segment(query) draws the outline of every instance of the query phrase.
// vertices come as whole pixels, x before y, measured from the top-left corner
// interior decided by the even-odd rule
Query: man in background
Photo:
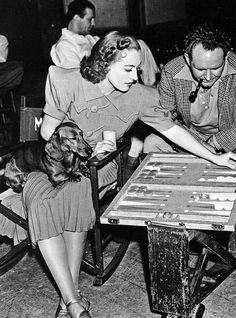
[[[16,61],[7,61],[8,55],[8,42],[7,38],[3,35],[0,35],[0,95],[4,94],[5,93],[16,86],[18,86],[21,82],[23,74],[23,67],[20,62]]]
[[[64,23],[65,26],[62,30],[62,35],[56,44],[54,44],[51,50],[51,58],[55,65],[66,68],[70,68],[79,67],[82,58],[89,55],[94,44],[98,41],[99,37],[91,35],[91,32],[95,25],[95,7],[89,0],[75,0],[69,4]],[[138,40],[141,47],[142,63],[140,68],[142,69],[141,79],[145,85],[152,85],[155,83],[157,75],[160,71],[150,50],[144,41]]]

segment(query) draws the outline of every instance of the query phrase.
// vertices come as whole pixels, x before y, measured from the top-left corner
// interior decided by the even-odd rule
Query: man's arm
[[[53,63],[57,66],[65,68],[73,68],[80,67],[80,59],[78,53],[75,48],[70,42],[66,41],[62,41],[52,46],[50,53]]]
[[[219,131],[211,140],[215,145],[218,150],[222,149],[227,152],[228,151],[235,151],[236,149],[236,117],[233,125],[231,125],[230,129],[222,131]],[[218,144],[218,149],[217,147]]]
[[[167,109],[173,113],[176,109],[176,101],[175,92],[174,83],[172,75],[168,72],[167,72],[165,66],[162,70],[161,74],[161,78],[160,81],[157,86],[159,92],[160,100],[160,105],[163,109]]]
[[[50,53],[52,60],[56,66],[62,67],[65,68],[76,68],[80,67],[80,63],[83,57],[86,56],[90,55],[92,47],[89,43],[81,43],[81,45],[80,45],[76,43],[72,43],[66,40],[62,40],[55,44],[52,48]]]
[[[0,35],[0,63],[5,62],[6,62],[8,55],[8,41],[6,37],[2,35]]]

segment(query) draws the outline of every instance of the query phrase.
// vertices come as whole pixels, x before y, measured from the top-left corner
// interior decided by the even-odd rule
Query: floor
[[[147,257],[145,257],[146,245],[144,245],[146,234],[144,229],[138,228],[132,233],[132,239],[127,252],[120,265],[114,274],[103,286],[99,287],[92,286],[93,277],[82,271],[80,278],[80,288],[85,295],[91,302],[91,309],[90,313],[93,318],[143,318],[160,317],[162,316],[151,311],[148,295],[148,285]],[[53,318],[57,306],[59,297],[52,280],[37,251],[24,257],[15,267],[0,278],[0,318]],[[213,292],[204,300],[205,309],[204,318],[236,318],[236,272],[234,272]],[[41,94],[44,89],[44,81],[40,80],[40,82],[35,84],[35,74],[28,74],[28,79],[34,79],[26,91],[27,84],[21,90],[21,94],[26,93],[30,96],[33,95],[37,96]],[[108,250],[105,255],[105,261],[109,260],[111,250]],[[4,244],[0,249],[0,253],[9,247]],[[39,77],[44,79],[44,74],[40,74]]]
[[[146,285],[147,273],[144,268],[142,258],[144,246],[137,240],[133,240],[130,245],[126,254],[117,270],[109,280],[101,287],[94,287],[92,283],[94,278],[82,271],[80,278],[80,287],[82,291],[91,302],[91,316],[95,318],[142,318],[161,317],[161,315],[151,312]],[[13,269],[0,278],[0,318],[52,318],[56,309],[58,300],[58,295],[50,278],[41,260],[40,261],[35,254],[30,256],[26,255]],[[205,309],[204,318],[235,318],[236,308],[236,272],[234,272],[210,295],[204,300]],[[109,257],[109,252],[105,257],[106,261]]]

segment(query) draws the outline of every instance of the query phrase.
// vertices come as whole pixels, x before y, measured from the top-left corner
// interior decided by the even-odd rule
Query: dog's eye
[[[61,140],[66,140],[64,141],[69,140],[76,140],[76,137],[63,137],[65,136],[61,137]]]

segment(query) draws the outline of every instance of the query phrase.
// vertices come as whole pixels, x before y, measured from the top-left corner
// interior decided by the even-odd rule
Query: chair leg
[[[12,247],[12,249],[6,254],[0,258],[0,276],[2,276],[4,274],[17,264],[23,257],[27,252],[28,251],[30,246],[30,241],[28,236],[27,238],[17,245]]]
[[[7,272],[9,270],[15,265],[19,262],[29,249],[30,247],[30,240],[28,236],[27,238],[17,245],[13,246],[11,250],[6,254],[0,258],[0,276]],[[28,225],[27,220],[26,220],[9,209],[0,203],[0,213],[9,219],[13,222],[22,227],[23,229],[28,230]]]
[[[96,276],[93,282],[93,286],[100,286],[104,284],[111,276],[114,272],[120,263],[126,252],[129,245],[130,240],[127,238],[121,239],[117,242],[117,246],[113,256],[110,262],[104,267],[104,250],[107,245],[112,241],[114,241],[112,234],[102,242],[102,238],[101,231],[98,221],[94,227],[93,258],[93,263],[84,257],[82,264],[84,270],[92,275]]]
[[[126,252],[129,245],[129,241],[123,240],[125,241],[120,242],[115,254],[109,264],[105,267],[100,274],[96,275],[95,280],[94,278],[93,285],[96,286],[100,286],[104,284],[111,276],[114,272],[120,263]]]
[[[91,274],[96,276],[92,285],[99,286],[103,285],[105,281],[109,279],[116,269],[120,263],[129,245],[130,240],[126,237],[121,239],[118,241],[113,238],[114,227],[110,226],[111,232],[104,240],[104,233],[102,233],[102,229],[105,233],[104,225],[102,228],[100,221],[101,211],[100,207],[101,201],[99,198],[98,171],[98,169],[101,169],[104,165],[99,168],[95,165],[90,165],[90,178],[92,181],[91,183],[93,204],[96,216],[96,220],[93,231],[93,239],[92,246],[93,258],[93,262],[89,261],[85,256],[82,263],[83,268]],[[112,240],[116,246],[112,247],[112,252],[113,254],[109,263],[104,266],[104,255],[106,251],[106,247],[108,249]],[[118,189],[122,187],[123,183],[123,174],[120,170],[118,181]],[[117,159],[119,162],[119,166],[122,170],[123,162],[122,157],[120,154]]]
[[[16,139],[16,133],[18,129],[19,116],[18,114],[15,100],[13,90],[12,90],[0,97],[0,104],[1,124],[1,130],[3,134],[5,142],[9,142],[11,138],[10,137],[13,133],[13,139]]]
[[[0,108],[1,116],[1,120],[3,127],[5,126],[7,122],[6,123],[6,118],[4,108],[3,98],[1,96],[0,98]],[[9,138],[8,131],[7,129],[3,129],[3,136],[5,141],[8,142],[9,142]]]

